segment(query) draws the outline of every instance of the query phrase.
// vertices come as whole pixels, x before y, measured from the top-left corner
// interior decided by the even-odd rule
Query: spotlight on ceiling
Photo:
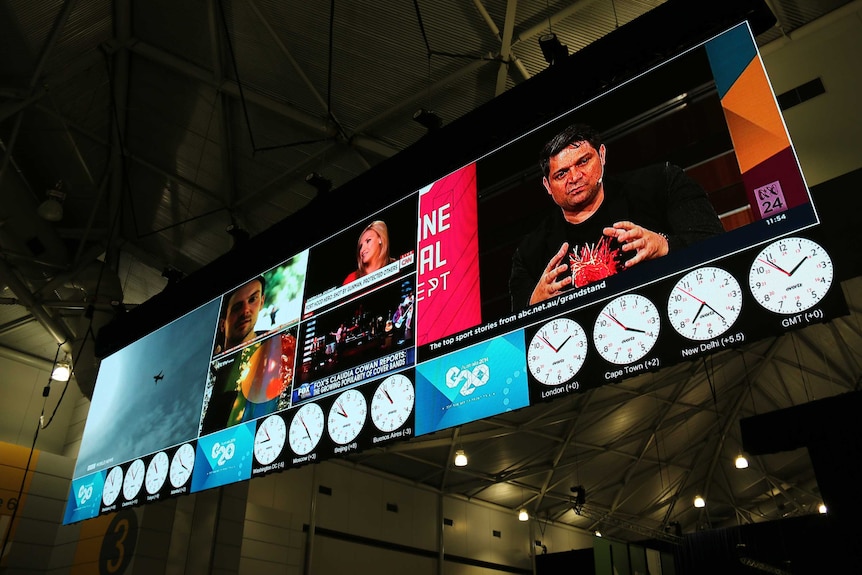
[[[570,491],[574,494],[571,501],[573,510],[576,514],[580,515],[586,499],[586,493],[585,488],[581,485],[570,487]]]
[[[518,520],[524,522],[529,520],[529,515],[526,509],[527,508],[521,508],[518,513]]]
[[[331,180],[323,176],[317,172],[311,172],[306,176],[305,181],[317,190],[318,194],[325,194],[332,190],[333,184]]]
[[[40,217],[46,221],[55,222],[62,220],[64,214],[63,203],[67,194],[61,191],[62,182],[58,181],[53,188],[46,191],[47,199],[42,202],[37,208],[37,212]]]
[[[52,380],[60,382],[68,382],[72,373],[71,364],[67,358],[56,363],[53,369],[51,377]]]
[[[570,491],[575,494],[575,503],[582,506],[585,502],[585,496],[586,492],[584,486],[579,485],[571,488],[570,487]]]
[[[706,503],[702,496],[698,495],[694,498],[694,507],[699,508],[701,508],[705,507]]]
[[[249,232],[240,227],[238,223],[231,223],[226,227],[226,231],[231,237],[233,241],[232,249],[237,247],[247,241],[250,237]]]
[[[166,287],[174,285],[181,281],[184,277],[185,274],[182,271],[172,267],[173,266],[168,266],[163,269],[161,276],[167,279],[167,283]]]
[[[821,514],[826,514],[827,512],[827,507],[824,503],[820,503],[818,507],[818,512]]]
[[[543,55],[548,64],[552,65],[560,62],[568,56],[568,47],[562,44],[554,33],[550,33],[540,36],[538,41]]]
[[[443,124],[442,118],[434,111],[421,108],[413,114],[413,120],[425,127],[429,132],[440,128]]]
[[[745,458],[743,454],[740,453],[735,460],[734,464],[737,469],[746,469],[749,465],[747,458]]]
[[[454,465],[458,467],[463,467],[468,464],[468,460],[464,450],[460,449],[456,451],[454,459]]]

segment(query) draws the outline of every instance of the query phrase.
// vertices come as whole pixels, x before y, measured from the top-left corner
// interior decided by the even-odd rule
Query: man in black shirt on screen
[[[540,158],[544,186],[556,206],[536,229],[525,237],[513,255],[509,287],[514,311],[551,298],[573,287],[580,287],[612,275],[645,261],[665,256],[671,251],[721,233],[724,229],[704,190],[678,167],[668,163],[657,164],[615,176],[605,176],[606,148],[597,132],[588,125],[576,124],[566,128],[545,145]]]

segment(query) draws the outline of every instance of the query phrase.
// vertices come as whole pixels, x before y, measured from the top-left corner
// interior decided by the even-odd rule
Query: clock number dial
[[[824,248],[814,241],[800,237],[790,237],[774,241],[759,252],[750,266],[749,275],[749,286],[756,301],[767,310],[784,315],[790,315],[804,311],[819,303],[831,287],[834,272],[832,260]]]
[[[172,487],[179,488],[186,484],[191,476],[195,460],[195,449],[191,444],[187,443],[180,446],[173,456],[170,466],[169,477]]]
[[[287,430],[284,419],[278,414],[273,414],[262,421],[256,433],[254,441],[254,455],[257,461],[262,465],[267,465],[273,462],[281,453],[286,440]]]
[[[730,329],[740,315],[742,306],[742,290],[737,280],[724,269],[709,266],[692,270],[680,278],[673,287],[668,300],[668,317],[672,326],[680,335],[691,340],[704,341],[717,337]]]
[[[293,452],[300,456],[308,454],[316,447],[322,436],[325,424],[323,409],[316,403],[307,403],[298,409],[289,427],[288,434],[288,441]]]
[[[384,379],[374,392],[371,403],[371,417],[375,426],[382,432],[391,432],[402,426],[407,420],[414,408],[415,398],[414,386],[410,379],[402,374],[395,374]]]
[[[582,327],[576,321],[566,318],[556,318],[544,324],[532,337],[527,352],[527,364],[530,372],[535,379],[545,385],[555,386],[563,384],[573,379],[583,365],[586,357],[587,347],[587,337]]]
[[[123,498],[128,501],[134,499],[139,493],[145,478],[145,465],[141,459],[136,459],[130,466],[125,475],[123,483]]]
[[[165,482],[168,475],[169,467],[169,459],[166,453],[163,451],[157,453],[150,461],[146,471],[145,486],[148,494],[152,495],[157,493],[161,489]]]
[[[108,506],[113,504],[116,500],[122,488],[123,482],[123,472],[121,466],[116,466],[109,471],[106,477],[102,494],[102,501],[104,505]]]
[[[365,424],[367,413],[367,402],[363,394],[358,389],[349,389],[338,396],[330,409],[327,424],[330,437],[336,444],[343,445],[349,443],[355,439]]]
[[[599,354],[606,360],[615,364],[628,364],[639,360],[650,352],[658,338],[661,320],[656,306],[646,297],[636,294],[625,294],[612,300],[601,310],[594,325],[593,340]]]

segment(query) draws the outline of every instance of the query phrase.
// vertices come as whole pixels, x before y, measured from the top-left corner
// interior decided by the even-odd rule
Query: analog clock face
[[[106,477],[102,494],[102,500],[105,506],[113,504],[116,500],[122,487],[123,481],[123,474],[121,466],[116,466],[109,471]]]
[[[702,341],[717,337],[729,329],[740,315],[742,304],[742,291],[738,282],[730,273],[723,269],[715,267],[703,267],[691,271],[680,278],[673,287],[668,300],[668,315],[670,323],[679,334],[691,340]]]
[[[324,414],[322,408],[315,403],[308,403],[299,408],[290,424],[288,435],[288,439],[291,449],[298,455],[304,455],[309,453],[316,447],[322,436],[324,428]]]
[[[256,459],[261,465],[267,465],[273,462],[281,453],[286,440],[287,431],[284,419],[278,414],[273,414],[262,421],[255,435],[253,452]]]
[[[152,495],[158,492],[163,486],[168,475],[169,467],[169,459],[166,453],[162,451],[157,453],[150,461],[146,471],[145,482],[145,486],[148,493]]]
[[[181,446],[175,453],[170,464],[170,480],[171,484],[174,488],[178,488],[186,484],[191,475],[195,460],[195,449],[191,444],[187,443]]]
[[[383,432],[391,432],[402,426],[412,412],[415,400],[414,386],[410,379],[402,374],[395,374],[384,379],[374,392],[371,403],[371,418],[376,427]]]
[[[367,413],[367,401],[361,392],[356,389],[350,389],[339,395],[330,409],[327,423],[329,434],[333,441],[340,445],[347,444],[355,439],[365,424]]]
[[[628,364],[639,360],[649,353],[659,337],[660,319],[656,306],[646,297],[636,294],[625,294],[610,301],[601,311],[596,320],[593,333],[593,340],[599,354],[606,360],[615,364]]]
[[[145,466],[141,458],[133,461],[126,473],[123,483],[123,496],[125,500],[133,500],[138,494],[144,481],[145,471]]]
[[[532,338],[527,353],[527,362],[530,372],[536,380],[545,385],[559,385],[570,381],[582,367],[586,357],[587,347],[587,337],[582,327],[576,322],[567,318],[557,318],[544,324]]]
[[[790,315],[804,311],[815,305],[825,296],[833,281],[833,266],[831,258],[819,244],[806,238],[790,237],[774,241],[758,253],[751,265],[749,273],[749,286],[756,301],[766,309],[777,313]]]

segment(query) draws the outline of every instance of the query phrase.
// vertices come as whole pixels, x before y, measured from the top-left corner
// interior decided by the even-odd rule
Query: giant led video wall
[[[279,265],[250,273],[246,281],[225,288],[222,295],[102,359],[71,486],[65,523],[281,471],[405,440],[548,401],[847,313],[830,256],[817,237],[818,218],[747,24],[743,23],[583,103],[417,190],[402,190],[401,199],[294,253],[288,253]],[[568,147],[572,162],[552,161],[546,188],[537,163],[543,145],[568,126],[587,122],[603,135],[603,146]],[[566,197],[599,188],[605,197],[586,225],[567,223]],[[651,241],[670,250],[627,265]],[[631,241],[612,241],[614,223],[634,234]],[[587,176],[602,161],[590,185],[574,181]],[[570,183],[554,189],[550,179],[566,180]]]

